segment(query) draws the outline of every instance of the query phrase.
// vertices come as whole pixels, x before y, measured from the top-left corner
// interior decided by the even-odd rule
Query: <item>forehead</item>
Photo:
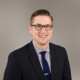
[[[48,16],[43,15],[39,15],[39,16],[34,17],[33,24],[40,24],[44,25],[49,24],[51,25],[52,21],[51,23],[51,18]]]

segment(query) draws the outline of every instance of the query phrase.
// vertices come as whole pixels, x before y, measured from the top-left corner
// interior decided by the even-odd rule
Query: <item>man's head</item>
[[[30,25],[32,25],[34,21],[34,18],[37,16],[41,15],[44,16],[42,15],[49,16],[51,19],[52,24],[53,22],[53,18],[50,13],[50,12],[44,9],[42,9],[35,11],[31,16],[30,21]]]
[[[49,41],[52,35],[53,29],[53,19],[50,13],[49,12],[49,11],[42,9],[40,10],[38,10],[33,13],[30,19],[30,23],[29,30],[31,34],[32,32],[33,38],[33,42],[37,45],[44,45],[49,44]]]

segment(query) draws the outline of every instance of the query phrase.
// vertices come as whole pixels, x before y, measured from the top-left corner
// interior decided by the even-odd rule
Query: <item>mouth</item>
[[[46,38],[48,36],[46,35],[44,36],[38,36],[41,38]]]

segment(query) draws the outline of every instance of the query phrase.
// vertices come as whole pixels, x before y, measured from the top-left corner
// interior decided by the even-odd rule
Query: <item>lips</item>
[[[39,36],[42,38],[46,38],[48,36],[46,35],[44,36]]]

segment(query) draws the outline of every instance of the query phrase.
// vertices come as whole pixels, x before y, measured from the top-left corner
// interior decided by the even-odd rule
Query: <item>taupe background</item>
[[[53,24],[54,28],[53,33],[53,35],[50,41],[53,43],[60,45],[66,48],[68,55],[70,63],[72,75],[72,79],[75,80],[80,80],[80,47],[80,0],[0,0],[0,80],[4,79],[3,78],[4,71],[7,63],[7,59],[10,52],[23,46],[32,40],[32,36],[29,32],[29,29],[30,17],[33,12],[39,9],[45,9],[49,10],[54,19]]]

